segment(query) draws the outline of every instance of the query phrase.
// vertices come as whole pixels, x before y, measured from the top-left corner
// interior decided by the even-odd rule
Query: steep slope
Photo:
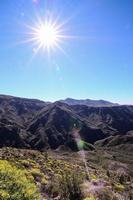
[[[69,148],[75,149],[76,145],[74,133],[75,127],[82,140],[87,141],[85,142],[93,143],[98,140],[105,138],[111,135],[124,134],[128,131],[133,129],[133,106],[126,106],[104,107],[98,107],[98,108],[79,105],[74,106],[70,106],[66,104],[59,102],[50,105],[44,108],[31,122],[28,127],[27,131],[31,133],[32,137],[30,139],[31,146],[38,148],[44,148],[49,145],[52,148],[56,148],[61,145],[65,145],[71,147]]]
[[[35,114],[37,112],[47,105],[48,104],[42,101],[31,99],[21,98],[10,96],[4,95],[0,95],[0,147],[5,146],[25,147],[30,147],[26,141],[29,136],[29,134],[26,130],[26,127],[28,123],[28,121],[32,119],[32,118]]]
[[[92,126],[75,113],[74,112],[68,105],[59,102],[52,104],[43,109],[39,114],[30,124],[27,130],[33,135],[30,139],[31,146],[38,148],[45,148],[48,146],[55,149],[61,145],[65,145],[69,147],[74,150],[77,149],[76,140],[79,136],[79,134],[83,141],[84,140],[91,143],[95,142],[97,140],[105,137],[104,133],[99,129]],[[75,137],[75,130],[77,135]]]
[[[91,107],[80,105],[71,106],[73,107],[71,108],[83,119],[85,119],[91,124],[98,128],[102,129],[107,135],[116,134],[124,134],[128,131],[133,130],[133,106],[120,106],[102,107]]]
[[[49,104],[47,103],[39,100],[31,99],[21,98],[10,96],[4,95],[0,95],[0,119],[1,123],[3,121],[6,125],[6,121],[14,122],[21,126],[25,126],[28,121],[29,120],[33,117],[36,112],[40,110],[47,105]]]
[[[133,131],[133,106],[114,106],[92,107],[84,105],[70,105],[60,102],[50,103],[46,103],[42,101],[31,99],[27,99],[8,96],[1,95],[0,98],[0,146],[9,146],[25,148],[42,149],[51,147],[49,148],[55,149],[62,145],[63,145],[72,149],[75,150],[77,149],[77,143],[80,139],[88,143],[94,143],[98,140],[106,138],[110,136],[121,135],[125,135],[129,131]]]

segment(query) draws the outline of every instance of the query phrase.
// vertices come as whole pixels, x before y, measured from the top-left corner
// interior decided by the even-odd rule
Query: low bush
[[[63,173],[61,180],[60,178],[60,191],[61,199],[64,200],[82,200],[83,198],[83,196],[81,190],[80,185],[82,181],[82,179],[79,174],[75,172],[65,171],[64,175]]]
[[[8,161],[2,160],[0,160],[0,199],[3,200],[21,200],[19,199],[26,200],[40,200],[40,197],[38,189],[36,185],[35,184],[33,179],[28,177],[28,175],[24,169],[20,169],[13,165]]]

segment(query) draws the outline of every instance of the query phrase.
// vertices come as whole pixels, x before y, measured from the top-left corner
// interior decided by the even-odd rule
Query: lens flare
[[[81,137],[79,133],[80,130],[78,128],[77,129],[75,124],[74,123],[74,127],[72,132],[73,134],[74,139],[77,145],[79,152],[79,154],[81,158],[84,163],[87,177],[88,180],[90,180],[89,172],[86,159],[84,148],[84,142],[81,138]]]

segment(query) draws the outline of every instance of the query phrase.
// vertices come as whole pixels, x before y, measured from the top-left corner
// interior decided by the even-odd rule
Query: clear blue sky
[[[120,103],[129,103],[133,104],[133,0],[46,0],[1,0],[0,5],[0,93],[24,97],[35,98],[53,101],[69,97],[81,99],[85,98],[98,99],[104,99]],[[50,52],[50,58],[45,51],[40,51],[34,57],[34,47],[33,43],[23,43],[24,40],[29,39],[29,35],[27,34],[28,28],[26,25],[34,26],[37,22],[37,16],[44,18],[48,14],[53,16],[53,19],[59,17],[59,23],[66,21],[63,28],[64,34],[68,35],[77,36],[76,38],[64,39],[60,45],[64,49],[65,54],[56,48]]]

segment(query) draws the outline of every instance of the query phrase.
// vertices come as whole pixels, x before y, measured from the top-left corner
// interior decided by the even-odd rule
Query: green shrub
[[[40,196],[37,187],[34,182],[33,179],[29,178],[28,177],[28,173],[27,175],[26,170],[20,169],[19,169],[14,165],[13,165],[9,162],[4,160],[0,160],[0,199],[3,200],[21,200],[19,199],[26,200],[40,200]]]
[[[81,179],[79,175],[75,172],[65,171],[60,181],[60,191],[61,199],[66,200],[82,200],[83,198],[80,186],[81,182]]]
[[[95,200],[97,199],[92,196],[89,197],[87,197],[83,200]]]
[[[125,190],[125,186],[119,183],[117,183],[114,185],[114,189],[118,192],[123,192]]]

